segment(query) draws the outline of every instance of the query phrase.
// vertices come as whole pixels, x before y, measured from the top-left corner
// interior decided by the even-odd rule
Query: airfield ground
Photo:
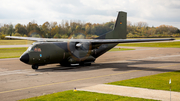
[[[151,75],[166,72],[180,70],[180,48],[151,48],[129,47],[137,50],[124,51],[120,51],[110,52],[106,53],[97,59],[95,63],[90,66],[83,67],[79,66],[75,67],[62,67],[58,64],[54,64],[42,66],[36,71],[32,70],[30,65],[27,65],[21,62],[17,58],[11,59],[0,59],[0,95],[1,101],[7,101],[18,100],[38,96],[51,93],[74,89],[74,87],[79,88],[87,87],[99,84],[106,83],[123,80],[134,78]],[[127,46],[122,48],[128,48]]]

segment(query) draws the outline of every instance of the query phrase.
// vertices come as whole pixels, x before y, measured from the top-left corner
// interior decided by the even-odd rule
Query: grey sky
[[[11,24],[9,23],[15,24],[19,23],[23,24],[27,24],[32,21],[35,20],[38,24],[42,24],[47,21],[51,22],[54,21],[61,23],[62,19],[65,20],[79,20],[87,22],[96,23],[101,23],[110,21],[116,19],[117,13],[117,11],[123,11],[127,12],[128,16],[128,21],[132,22],[132,24],[133,24],[140,21],[147,22],[149,26],[158,26],[163,24],[167,25],[171,25],[180,28],[180,0],[1,0],[0,5],[0,21],[1,25],[4,24]]]

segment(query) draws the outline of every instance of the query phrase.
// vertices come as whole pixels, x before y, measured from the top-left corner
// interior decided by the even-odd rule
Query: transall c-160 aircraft
[[[31,65],[32,65],[32,69],[38,69],[38,67],[43,65],[55,63],[60,63],[62,67],[63,66],[69,66],[72,64],[87,65],[91,65],[92,61],[93,62],[100,56],[115,46],[119,43],[124,43],[143,42],[160,41],[164,41],[175,40],[173,39],[126,39],[127,29],[127,13],[122,11],[121,10],[118,14],[115,25],[113,30],[105,34],[94,39],[62,39],[42,38],[26,37],[6,36],[6,38],[13,38],[18,39],[33,40],[38,42],[35,42],[21,55],[20,60],[25,63]]]

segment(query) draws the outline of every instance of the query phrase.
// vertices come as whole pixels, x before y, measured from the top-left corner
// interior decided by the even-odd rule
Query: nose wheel
[[[32,65],[32,69],[38,70],[36,69],[38,69],[38,65]]]

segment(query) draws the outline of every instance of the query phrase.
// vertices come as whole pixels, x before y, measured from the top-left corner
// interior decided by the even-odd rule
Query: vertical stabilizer
[[[114,28],[113,31],[107,33],[97,38],[98,39],[126,39],[127,31],[127,13],[122,11],[121,10],[118,14],[115,25],[114,24]]]

